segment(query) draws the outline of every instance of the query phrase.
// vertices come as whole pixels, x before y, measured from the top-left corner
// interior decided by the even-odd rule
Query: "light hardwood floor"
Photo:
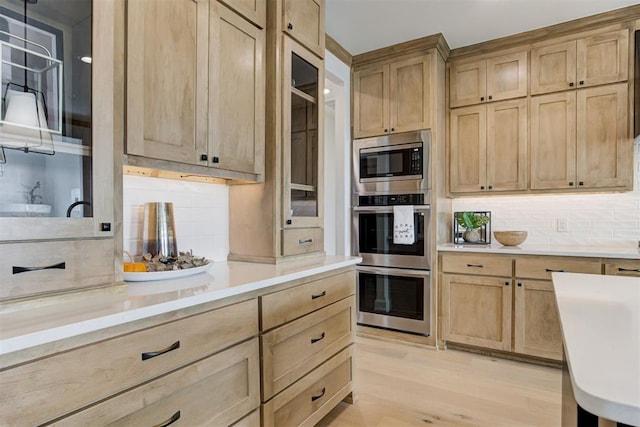
[[[561,369],[546,367],[454,350],[438,351],[427,348],[387,342],[368,338],[358,337],[356,341],[356,373],[357,401],[355,405],[342,403],[326,416],[317,426],[326,427],[401,427],[435,425],[442,426],[560,426],[561,404]]]

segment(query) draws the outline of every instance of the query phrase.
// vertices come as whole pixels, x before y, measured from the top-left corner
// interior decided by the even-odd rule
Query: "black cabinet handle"
[[[467,268],[468,267],[483,268],[483,265],[481,264],[467,264]]]
[[[489,185],[488,188],[489,189],[491,190],[493,188],[492,185]]]
[[[640,272],[640,268],[636,269],[630,268],[626,268],[620,267],[619,266],[618,271],[631,272]]]
[[[324,291],[323,292],[319,294],[311,295],[311,299],[313,300],[321,297],[326,296],[327,293],[326,290]]]
[[[323,387],[320,394],[318,395],[312,396],[311,399],[312,402],[317,400],[323,397],[326,392],[326,388],[324,387]]]
[[[299,239],[298,242],[299,244],[303,244],[312,243],[313,241],[312,237],[307,239]]]
[[[34,271],[52,269],[62,269],[62,270],[66,269],[66,263],[64,262],[60,262],[60,263],[52,265],[40,267],[29,267],[13,266],[12,269],[12,274],[17,274],[32,271]]]
[[[219,157],[215,157],[215,155],[212,159],[212,163],[219,163]]]
[[[166,348],[161,350],[143,353],[142,352],[141,357],[142,361],[159,356],[161,355],[177,349],[180,348],[180,341],[177,341],[170,346]]]
[[[488,97],[489,100],[492,100],[492,96],[490,94]]]
[[[577,184],[580,186],[583,186],[584,184],[585,183],[581,181]]]
[[[292,23],[288,23],[287,28],[289,30],[293,30],[293,25]]]
[[[570,82],[569,85],[571,87],[575,86],[574,85],[574,82]]]
[[[208,161],[208,155],[206,154],[201,154],[200,160],[203,161]]]
[[[391,131],[395,131],[395,128],[391,128]]]
[[[313,338],[310,340],[311,344],[313,344],[319,341],[320,341],[325,338],[325,332],[322,332],[322,333],[319,338]]]
[[[153,426],[154,427],[166,427],[172,424],[178,420],[179,420],[181,416],[181,413],[182,412],[178,411],[172,415],[169,419],[157,425]]]
[[[384,132],[388,132],[388,128],[387,130],[385,127]]]
[[[509,286],[509,282],[507,281],[505,281],[505,286]]]
[[[480,101],[484,101],[484,97],[482,97],[481,96]]]
[[[569,186],[573,186],[574,184],[574,182],[569,182]]]
[[[579,85],[584,85],[584,81],[582,79],[580,82],[579,80]]]
[[[483,186],[481,186],[480,189],[483,190],[486,188]]]
[[[564,269],[552,269],[546,268],[546,272],[566,272],[566,270]]]
[[[522,287],[523,286],[522,283],[518,282],[520,283],[517,283],[518,288],[519,287]]]

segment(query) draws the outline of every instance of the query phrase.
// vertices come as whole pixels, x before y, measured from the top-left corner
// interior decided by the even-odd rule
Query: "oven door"
[[[357,303],[358,307],[357,324],[380,327],[430,336],[430,304],[431,298],[430,271],[357,266]]]
[[[414,222],[415,242],[409,245],[405,244],[394,244],[393,237],[394,214],[392,206],[376,207],[354,207],[353,220],[353,246],[358,256],[363,258],[362,264],[367,265],[390,267],[422,269],[430,269],[431,259],[429,247],[430,237],[430,205],[414,206]]]

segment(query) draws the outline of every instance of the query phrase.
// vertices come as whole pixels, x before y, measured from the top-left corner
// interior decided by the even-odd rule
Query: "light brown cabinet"
[[[628,121],[628,83],[620,83],[615,85],[611,85],[531,97],[531,189],[604,188],[625,188],[630,185]]]
[[[218,0],[260,28],[264,29],[266,26],[266,12],[267,0]]]
[[[168,0],[160,2],[129,2],[127,18],[127,139],[126,150],[128,164],[258,181],[264,170],[264,132],[265,74],[263,60],[265,53],[265,32],[244,19],[216,0]]]
[[[620,259],[614,259],[608,260],[605,264],[605,269],[604,273],[608,275],[619,275],[636,277],[640,277],[640,260]]]
[[[450,108],[521,97],[526,97],[527,91],[528,51],[524,50],[516,52],[510,52],[502,55],[479,59],[452,61],[449,74],[450,80]]]
[[[320,58],[324,58],[325,42],[325,0],[281,0],[283,16],[281,23],[282,23],[282,31],[295,39]]]
[[[527,183],[527,103],[525,99],[520,99],[454,109],[450,110],[450,193],[473,193],[489,191],[513,191],[526,189]]]
[[[367,66],[354,71],[353,76],[354,92],[353,109],[353,126],[354,138],[359,138],[431,128],[431,90],[431,81],[432,53],[416,57],[384,62]]]
[[[629,31],[625,29],[570,40],[545,42],[534,45],[531,50],[531,94],[533,95],[618,82],[627,80],[629,65],[628,59],[629,51]]]

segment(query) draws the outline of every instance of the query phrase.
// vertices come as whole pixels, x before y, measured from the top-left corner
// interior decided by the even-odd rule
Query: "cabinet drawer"
[[[0,287],[0,300],[20,297],[56,291],[93,286],[102,284],[113,283],[114,279],[114,266],[113,262],[114,246],[113,239],[97,239],[95,240],[57,241],[30,243],[14,243],[0,244],[0,276],[2,280]]]
[[[260,411],[261,410],[257,409],[239,421],[231,427],[260,427]]]
[[[81,425],[141,426],[150,425],[168,425],[171,420],[180,421],[177,425],[220,425],[228,426],[259,406],[259,352],[258,339],[254,338],[220,353],[141,386],[62,420],[54,425],[66,426]]]
[[[349,296],[355,294],[355,273],[351,271],[318,280],[299,286],[267,295],[260,298],[261,304],[261,330],[267,330],[290,321]]]
[[[322,251],[324,247],[323,238],[323,228],[297,228],[295,229],[287,229],[282,231],[282,246],[283,256],[295,255],[308,253]]]
[[[619,275],[635,277],[640,277],[640,260],[610,260],[605,263],[605,274],[610,275]]]
[[[448,254],[442,255],[442,268],[443,272],[479,275],[502,276],[512,276],[512,258],[499,255],[490,255],[466,253],[464,254]]]
[[[516,258],[515,269],[515,275],[519,278],[529,278],[547,280],[551,280],[551,273],[556,272],[588,273],[593,274],[601,274],[601,263],[597,260],[581,259],[557,257],[537,257],[535,258]]]
[[[0,372],[0,424],[38,424],[69,412],[180,367],[256,335],[258,330],[257,299],[248,301],[211,311],[69,351]],[[157,356],[143,360],[144,355],[153,352],[161,353]],[[50,399],[53,393],[57,399]]]
[[[353,346],[349,346],[286,390],[263,405],[263,421],[265,427],[313,426],[352,391],[353,365]]]
[[[351,296],[265,334],[261,338],[262,357],[263,401],[267,400],[287,387],[322,363],[330,357],[354,341],[355,297]]]

